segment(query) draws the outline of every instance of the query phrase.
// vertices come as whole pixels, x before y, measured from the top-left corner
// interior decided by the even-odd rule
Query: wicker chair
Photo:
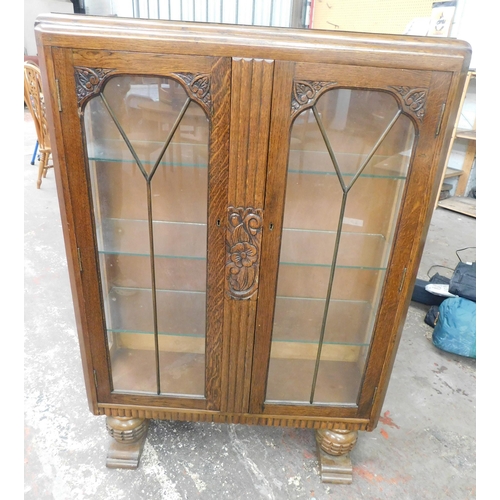
[[[47,170],[53,166],[48,164],[51,154],[51,150],[49,134],[42,88],[41,81],[41,75],[39,67],[33,62],[28,61],[24,63],[24,99],[34,121],[38,140],[39,166],[37,184],[37,188],[41,188],[42,178],[46,177]]]

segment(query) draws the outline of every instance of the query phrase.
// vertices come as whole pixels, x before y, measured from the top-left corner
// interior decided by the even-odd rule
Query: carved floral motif
[[[75,75],[77,94],[78,104],[81,106],[83,102],[95,94],[99,92],[107,75],[115,71],[112,69],[88,68],[82,67],[75,67]]]
[[[394,89],[402,96],[404,105],[421,121],[423,120],[425,113],[425,108],[427,96],[427,90],[419,88],[412,88],[404,86],[390,86]]]
[[[313,104],[320,94],[338,84],[334,82],[304,81],[300,81],[294,81],[291,106],[291,112],[292,116],[296,115],[303,108]]]
[[[262,231],[262,209],[247,208],[241,207],[236,208],[231,206],[228,209],[228,228],[226,240],[226,276],[228,284],[228,292],[231,297],[237,299],[248,299],[256,292],[258,285],[258,271]]]
[[[75,75],[78,104],[81,106],[88,99],[94,95],[99,93],[107,76],[115,71],[114,69],[89,68],[83,67],[75,67]],[[199,103],[201,106],[209,112],[211,108],[210,77],[206,74],[180,73],[175,73],[171,75],[176,77],[184,86],[189,95],[189,97]]]
[[[210,79],[209,75],[205,74],[181,73],[175,73],[174,75],[181,79],[184,83],[191,98],[201,104],[207,111],[211,109]]]

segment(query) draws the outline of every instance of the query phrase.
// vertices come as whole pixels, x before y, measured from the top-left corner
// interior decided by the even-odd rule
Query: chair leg
[[[40,159],[38,175],[37,184],[37,189],[40,189],[42,181],[42,177],[44,173],[46,170],[46,165],[48,160],[48,156],[46,152],[41,152],[40,155]]]
[[[46,160],[43,175],[44,178],[46,178],[49,167],[48,166],[49,161],[50,157],[50,153],[47,153],[46,156]]]

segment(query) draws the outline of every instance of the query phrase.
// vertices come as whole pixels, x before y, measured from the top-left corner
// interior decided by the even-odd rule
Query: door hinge
[[[80,248],[78,246],[77,249],[77,255],[79,268],[80,272],[83,272],[83,270],[81,256]]]
[[[97,373],[95,369],[94,368],[93,373],[94,383],[96,391],[97,391],[98,387],[97,377]]]
[[[375,400],[378,390],[378,386],[376,386],[374,390],[374,391],[372,399],[372,404],[374,404]]]
[[[407,272],[407,269],[406,266],[403,270],[403,272],[399,288],[399,292],[401,292],[403,288]]]
[[[60,91],[59,80],[57,79],[55,79],[56,89],[57,96],[58,108],[59,112],[62,112],[62,108]]]
[[[441,109],[437,125],[435,133],[435,136],[438,136],[441,130],[442,121],[443,119],[446,106],[446,105],[444,102],[441,107]]]

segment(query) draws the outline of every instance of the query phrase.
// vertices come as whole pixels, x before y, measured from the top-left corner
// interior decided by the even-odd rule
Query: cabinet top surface
[[[356,58],[351,63],[363,65],[378,65],[389,56],[393,56],[392,66],[425,69],[461,71],[468,68],[471,51],[470,45],[466,42],[448,38],[424,37],[287,28],[139,19],[60,14],[46,14],[38,17],[35,26],[39,44],[81,49],[141,51],[178,53],[233,57],[256,57],[317,62],[345,63],[343,56],[356,54]]]

